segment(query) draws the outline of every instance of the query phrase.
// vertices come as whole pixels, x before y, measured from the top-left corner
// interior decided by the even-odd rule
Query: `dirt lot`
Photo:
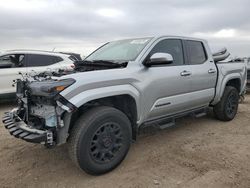
[[[191,118],[184,118],[177,121],[177,126],[160,131],[152,130],[140,135],[137,142],[132,147],[124,162],[115,170],[105,175],[96,177],[90,176],[79,170],[72,164],[68,157],[66,146],[59,147],[51,150],[45,149],[40,145],[34,145],[11,137],[1,124],[0,129],[0,187],[82,187],[186,187],[241,187],[250,187],[250,96],[248,96],[244,102],[240,105],[239,112],[235,120],[226,123],[218,121],[214,119],[212,113],[205,117],[197,119]],[[11,105],[0,105],[0,116],[3,116],[3,112],[11,108]]]

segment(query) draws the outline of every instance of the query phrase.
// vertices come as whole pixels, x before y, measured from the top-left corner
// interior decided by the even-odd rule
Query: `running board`
[[[178,118],[186,116],[191,116],[197,118],[202,117],[206,115],[208,111],[208,107],[204,107],[202,108],[196,109],[194,110],[181,113],[173,115],[174,116],[169,116],[163,117],[148,121],[142,124],[139,128],[140,129],[141,129],[152,126],[162,129],[165,129],[171,127],[175,125],[175,120]]]
[[[168,122],[164,121],[159,123],[159,125],[158,125],[160,129],[165,129],[171,127],[175,125],[175,119],[170,119]]]
[[[193,112],[192,116],[196,118],[199,118],[207,115],[207,109],[201,109],[201,110],[194,112]]]

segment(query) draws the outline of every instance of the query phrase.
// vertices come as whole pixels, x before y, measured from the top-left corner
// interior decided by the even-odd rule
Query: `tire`
[[[98,175],[103,174],[110,171],[116,167],[122,162],[126,155],[129,149],[132,138],[132,133],[131,124],[128,118],[125,114],[118,110],[114,108],[105,106],[95,107],[91,109],[82,115],[80,117],[76,122],[70,133],[70,137],[68,143],[69,155],[76,165],[86,172],[92,175]]]
[[[231,121],[235,116],[237,114],[239,101],[239,95],[238,90],[234,87],[230,86],[226,86],[226,87],[220,102],[214,106],[213,110],[216,118],[222,121]]]

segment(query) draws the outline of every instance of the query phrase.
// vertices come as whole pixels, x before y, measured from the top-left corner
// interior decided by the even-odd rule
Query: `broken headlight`
[[[75,80],[73,79],[65,79],[63,80],[57,80],[59,81],[52,80],[37,82],[32,82],[29,86],[31,90],[32,95],[41,96],[49,97],[53,97],[68,87],[74,83],[75,83]]]

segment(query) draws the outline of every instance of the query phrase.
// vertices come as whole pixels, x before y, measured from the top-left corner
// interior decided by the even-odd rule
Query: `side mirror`
[[[167,53],[157,53],[153,54],[150,58],[149,61],[148,61],[144,64],[145,66],[160,65],[165,64],[169,64],[173,63],[173,58],[171,54]]]

